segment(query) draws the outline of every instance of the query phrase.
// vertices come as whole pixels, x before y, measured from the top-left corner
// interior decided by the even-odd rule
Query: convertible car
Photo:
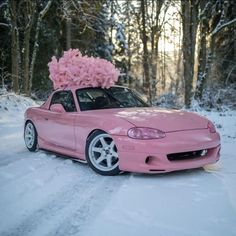
[[[108,89],[104,89],[99,87],[93,88],[79,88],[73,87],[55,90],[45,103],[39,107],[32,107],[28,109],[25,114],[25,120],[24,137],[26,146],[29,151],[35,151],[39,148],[52,151],[56,153],[62,154],[83,162],[87,162],[92,169],[98,173],[104,175],[115,175],[123,171],[146,173],[160,173],[186,169],[203,167],[204,165],[214,163],[218,161],[220,156],[220,137],[211,121],[197,114],[179,110],[167,110],[148,106],[136,92],[124,87],[114,86]]]

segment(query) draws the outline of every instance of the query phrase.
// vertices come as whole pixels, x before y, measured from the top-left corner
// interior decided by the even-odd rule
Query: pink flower
[[[104,59],[91,57],[83,56],[78,49],[70,49],[64,52],[63,56],[58,60],[53,55],[51,62],[48,63],[50,75],[49,77],[53,82],[54,89],[55,89],[67,86],[90,87],[99,87],[108,88],[115,84],[118,80],[119,72],[112,63]]]

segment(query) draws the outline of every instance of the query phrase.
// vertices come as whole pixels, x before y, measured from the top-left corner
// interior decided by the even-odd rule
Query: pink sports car
[[[29,151],[35,151],[39,148],[59,153],[80,161],[87,162],[92,169],[98,173],[104,175],[115,175],[122,171],[138,172],[145,173],[160,173],[201,167],[207,164],[215,163],[219,160],[220,152],[220,137],[211,121],[199,115],[190,112],[159,109],[155,107],[149,107],[136,92],[124,87],[115,86],[108,89],[98,88],[82,88],[78,89],[73,87],[54,91],[45,103],[39,107],[33,107],[26,110],[25,119],[24,137],[26,146]]]

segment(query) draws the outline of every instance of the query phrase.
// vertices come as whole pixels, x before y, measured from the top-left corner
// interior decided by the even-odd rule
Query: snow
[[[216,164],[207,166],[203,169],[190,170],[156,175],[130,174],[126,173],[115,177],[106,177],[97,175],[85,164],[75,163],[68,159],[43,151],[31,153],[25,148],[22,136],[23,132],[23,113],[27,107],[36,104],[32,100],[13,94],[6,94],[0,96],[0,235],[80,235],[136,235],[156,235],[180,236],[189,235],[225,235],[229,236],[236,235],[236,155],[235,151],[236,135],[236,112],[228,110],[221,112],[214,112],[198,111],[203,115],[209,117],[217,126],[222,138],[221,160]]]

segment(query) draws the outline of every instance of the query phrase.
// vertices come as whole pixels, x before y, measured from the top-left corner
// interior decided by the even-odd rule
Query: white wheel
[[[28,121],[25,126],[24,133],[24,138],[26,146],[30,151],[35,151],[37,148],[37,133],[35,128],[32,122]]]
[[[86,155],[88,163],[97,173],[104,175],[114,175],[119,173],[119,161],[117,149],[115,144],[111,136],[103,132],[99,131],[97,131],[89,138],[86,149]]]

